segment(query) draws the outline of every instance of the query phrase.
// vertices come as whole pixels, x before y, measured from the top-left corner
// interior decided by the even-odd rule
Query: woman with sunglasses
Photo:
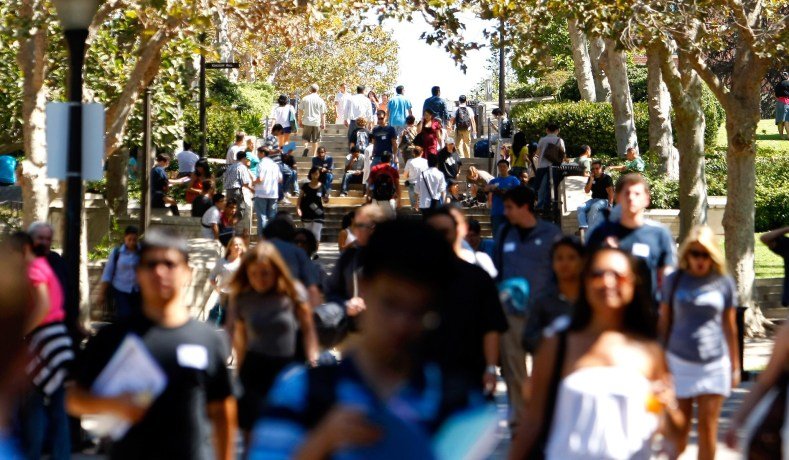
[[[620,249],[604,248],[592,254],[583,266],[581,289],[569,329],[555,336],[544,338],[536,354],[533,369],[531,398],[526,403],[525,420],[521,423],[510,453],[510,459],[540,458],[569,460],[578,459],[651,459],[653,435],[658,431],[664,416],[665,435],[669,439],[676,437],[685,422],[677,407],[662,349],[656,341],[651,296],[637,273],[636,263],[630,255]]]
[[[736,287],[732,278],[726,275],[725,260],[711,227],[700,226],[692,229],[680,248],[679,269],[667,277],[662,286],[659,329],[666,345],[668,364],[674,378],[679,406],[686,418],[691,419],[694,401],[698,406],[698,459],[714,459],[717,442],[718,420],[724,399],[729,396],[731,389],[739,384],[740,368],[735,317]],[[678,446],[680,454],[686,446],[690,428],[688,424],[679,440]]]

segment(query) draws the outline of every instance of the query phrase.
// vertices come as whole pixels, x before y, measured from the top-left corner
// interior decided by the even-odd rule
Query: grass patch
[[[774,253],[758,239],[762,235],[758,233],[754,235],[755,243],[754,266],[755,264],[755,276],[757,279],[768,278],[782,278],[784,275],[784,266],[783,259]],[[721,236],[721,248],[725,250],[725,243]]]
[[[757,144],[759,147],[771,149],[778,151],[783,151],[789,153],[789,141],[780,139],[774,119],[761,119],[758,125],[756,132]],[[724,122],[719,129],[716,141],[717,146],[726,147],[728,143],[724,120]]]

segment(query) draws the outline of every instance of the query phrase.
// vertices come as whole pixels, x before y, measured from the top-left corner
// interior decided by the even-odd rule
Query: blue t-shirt
[[[412,104],[403,95],[397,95],[391,99],[388,104],[387,109],[389,113],[389,121],[392,126],[406,126],[406,119],[408,111],[412,109]]]
[[[640,274],[647,283],[648,288],[657,301],[657,280],[658,272],[661,268],[676,265],[676,255],[675,242],[668,229],[661,224],[654,221],[646,220],[643,226],[633,229],[624,226],[619,222],[607,221],[595,228],[589,236],[587,244],[590,249],[600,248],[608,237],[612,237],[618,241],[618,247],[636,257],[639,262]]]
[[[504,215],[503,194],[502,192],[520,185],[520,182],[518,178],[514,176],[509,176],[505,177],[498,177],[493,179],[489,182],[489,186],[497,185],[500,192],[493,192],[491,212],[491,216],[500,216]]]
[[[162,195],[166,192],[169,185],[169,182],[167,174],[164,168],[160,166],[155,166],[151,172],[151,193],[154,195],[158,194]]]
[[[12,185],[16,183],[16,178],[15,171],[17,166],[17,162],[15,158],[9,155],[0,156],[0,183],[6,185]]]
[[[374,148],[372,156],[375,157],[380,157],[385,152],[393,153],[392,140],[396,138],[396,131],[394,127],[390,126],[376,126],[372,131],[372,135],[374,142]]]

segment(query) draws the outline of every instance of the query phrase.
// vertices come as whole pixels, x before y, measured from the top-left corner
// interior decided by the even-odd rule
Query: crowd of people
[[[71,445],[80,443],[79,417],[99,414],[121,422],[125,428],[112,433],[111,458],[236,458],[239,437],[246,458],[435,458],[443,436],[457,445],[481,443],[499,421],[488,411],[500,376],[506,385],[511,458],[588,459],[647,459],[661,452],[673,459],[685,450],[696,408],[699,459],[714,459],[722,402],[739,383],[741,367],[735,320],[738,293],[712,229],[696,226],[678,246],[667,228],[645,217],[651,190],[643,175],[644,161],[631,149],[615,183],[585,145],[576,161],[587,177],[585,191],[593,196],[579,208],[579,235],[568,235],[541,215],[550,202],[551,167],[566,162],[559,126],[548,124],[545,137],[531,143],[517,133],[492,172],[468,167],[467,182],[474,198],[490,207],[493,238],[483,238],[481,223],[467,217],[458,202],[457,179],[477,128],[463,98],[453,114],[435,87],[417,123],[402,87],[382,101],[359,85],[354,96],[334,97],[338,117],[348,128],[348,148],[341,192],[356,181],[366,185],[367,202],[344,217],[338,241],[339,259],[329,268],[319,262],[317,253],[333,178],[334,160],[320,143],[327,108],[314,84],[296,108],[281,97],[273,114],[277,121],[258,147],[241,132],[229,150],[220,194],[205,160],[179,153],[179,173],[191,191],[192,209],[199,208],[203,236],[223,242],[224,250],[207,279],[220,299],[200,321],[182,301],[191,277],[189,244],[173,230],[149,229],[140,241],[135,227],[125,229],[123,243],[111,252],[101,278],[99,301],[108,303],[109,323],[86,338],[73,307],[64,302],[65,275],[61,258],[51,251],[52,228],[39,223],[6,239],[5,246],[15,257],[0,261],[5,271],[28,275],[9,284],[0,302],[0,371],[0,405],[12,415],[0,427],[0,454],[36,459],[46,452],[54,459],[69,458]],[[139,346],[162,378],[160,385],[143,391],[127,385],[107,391],[107,370],[123,351]],[[729,445],[738,443],[737,430],[772,387],[786,386],[787,325],[778,334],[772,360],[726,434]],[[300,127],[312,158],[307,180],[294,190],[296,169],[288,166],[286,147]],[[768,247],[789,261],[789,226],[761,236]],[[165,190],[174,181],[157,173],[159,205],[172,207]],[[414,213],[399,213],[402,173]],[[277,207],[292,191],[296,199],[294,215]],[[752,450],[772,441],[756,434],[746,442]],[[257,217],[257,243],[247,237],[253,211]],[[156,167],[165,169],[169,158],[163,154]]]

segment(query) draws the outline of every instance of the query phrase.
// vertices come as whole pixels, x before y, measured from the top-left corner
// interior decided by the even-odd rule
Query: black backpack
[[[470,129],[471,125],[471,118],[469,114],[469,107],[459,107],[456,112],[455,123],[456,128],[462,130],[466,130]]]
[[[396,192],[396,189],[391,175],[383,173],[380,173],[376,178],[373,185],[373,198],[378,201],[387,201],[393,198]]]
[[[502,125],[500,133],[500,137],[503,139],[508,139],[512,137],[513,135],[513,128],[512,121],[510,120],[503,120]]]

